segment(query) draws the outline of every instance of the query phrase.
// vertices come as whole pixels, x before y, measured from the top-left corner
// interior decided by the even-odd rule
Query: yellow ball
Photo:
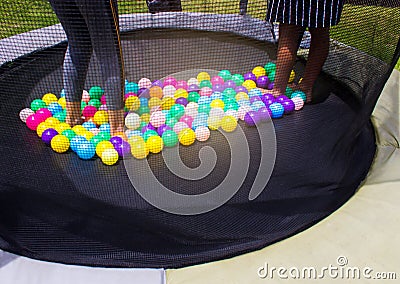
[[[188,96],[188,92],[186,90],[182,89],[177,89],[174,94],[174,97],[177,98],[182,97],[187,98]]]
[[[291,83],[293,82],[295,78],[295,74],[294,70],[292,70],[290,75],[289,80],[288,82]]]
[[[150,117],[152,116],[148,113],[145,113],[140,116],[140,120],[143,122],[148,123],[150,122]]]
[[[85,128],[81,125],[74,125],[76,126],[72,127],[72,129],[77,135],[81,135],[87,131],[86,128]]]
[[[149,94],[153,99],[153,97],[161,99],[163,96],[163,89],[161,87],[157,86],[152,86],[149,90]]]
[[[196,138],[196,134],[195,133],[192,129],[188,128],[185,128],[179,132],[178,137],[180,143],[185,146],[189,146],[189,145],[193,144]]]
[[[210,116],[209,118],[208,116],[207,123],[210,130],[216,130],[220,127],[221,123],[221,119],[218,119],[220,118],[214,116]]]
[[[62,133],[64,130],[71,129],[70,125],[64,122],[62,122],[58,124],[53,128],[59,133]]]
[[[157,154],[158,153],[162,151],[164,145],[163,142],[162,138],[159,136],[150,136],[146,142],[146,145],[149,151],[149,152]]]
[[[66,107],[66,101],[65,97],[61,97],[58,101],[58,102],[64,110]]]
[[[53,117],[48,117],[45,121],[49,127],[50,128],[55,128],[56,126],[56,125],[60,124],[60,122],[57,118]]]
[[[138,159],[142,159],[146,158],[149,153],[149,151],[143,139],[141,140],[138,139],[135,143],[130,144],[131,146],[131,153],[134,158]],[[131,140],[132,136],[130,139]]]
[[[210,75],[206,72],[200,72],[197,76],[198,83],[199,82],[201,82],[205,80],[211,80],[211,79]]]
[[[162,99],[161,106],[162,110],[169,110],[172,106],[173,105],[175,104],[175,100],[173,98],[169,97],[165,97]]]
[[[221,128],[226,132],[231,132],[235,130],[237,126],[237,121],[235,117],[228,115],[226,116],[224,116],[221,120]]]
[[[41,137],[43,132],[47,129],[50,128],[46,122],[41,122],[38,126],[36,130],[38,136]],[[60,133],[59,131],[58,133]]]
[[[94,134],[93,133],[89,131],[86,131],[80,134],[80,135],[86,138],[86,140],[90,141],[93,136],[94,138]]]
[[[93,118],[93,122],[97,124],[97,125],[101,125],[108,122],[108,113],[105,111],[97,111],[94,116]]]
[[[108,165],[112,165],[116,163],[118,161],[119,157],[118,153],[115,149],[111,149],[111,148],[109,149],[105,149],[102,154],[101,159],[104,164]]]
[[[224,100],[218,99],[216,99],[212,101],[210,105],[211,108],[219,108],[224,109],[224,105],[225,105],[223,101]]]
[[[265,76],[266,75],[266,71],[264,67],[260,66],[255,67],[252,71],[252,72],[257,78],[261,76]]]
[[[145,142],[143,138],[143,137],[136,135],[132,136],[128,139],[128,142],[131,146],[131,148],[134,144],[139,143]]]
[[[256,83],[252,80],[247,80],[241,85],[244,86],[248,91],[254,88],[256,88]]]
[[[235,97],[236,101],[243,100],[249,100],[249,97],[247,93],[243,92],[238,92],[240,93],[237,93]]]
[[[70,144],[69,140],[66,136],[59,134],[58,134],[51,139],[51,144],[50,142],[51,147],[54,151],[58,153],[62,153],[66,152],[69,148]]]
[[[160,106],[161,104],[161,99],[157,97],[153,97],[149,99],[148,104],[148,105],[150,109],[156,106]]]
[[[126,99],[125,103],[125,107],[130,111],[134,111],[138,109],[139,109],[140,105],[140,99],[138,97],[134,96],[130,96]]]
[[[58,99],[55,95],[51,93],[49,93],[45,94],[42,98],[42,100],[47,104],[45,105],[49,105],[50,104],[58,101]]]
[[[102,157],[102,154],[105,150],[110,149],[114,149],[114,148],[113,144],[109,141],[102,141],[98,143],[96,147],[96,152],[97,156]]]

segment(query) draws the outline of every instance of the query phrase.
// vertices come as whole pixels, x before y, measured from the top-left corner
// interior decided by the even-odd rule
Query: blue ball
[[[76,151],[77,155],[82,159],[86,159],[84,160],[91,159],[95,154],[95,147],[91,142],[87,141],[84,141],[78,145]]]
[[[138,84],[133,82],[130,82],[125,85],[125,93],[135,93],[137,94],[139,90],[139,88]]]
[[[100,132],[110,132],[110,125],[107,123],[103,124],[99,127]]]
[[[76,152],[79,145],[88,140],[84,137],[79,135],[76,135],[76,136],[72,138],[70,142],[70,146],[71,150],[74,150],[72,151]]]
[[[143,135],[141,131],[139,130],[130,130],[126,131],[126,134],[128,138],[132,137],[133,136],[141,136]]]
[[[198,113],[198,114],[195,118],[192,123],[192,128],[194,131],[197,127],[202,126],[207,126],[208,115],[205,113]]]
[[[53,115],[59,112],[63,111],[63,110],[62,106],[58,103],[54,102],[55,103],[50,103],[47,108],[48,108],[48,109]]]
[[[238,100],[237,102],[239,106],[250,106],[251,105],[249,100],[243,100],[245,99],[242,100]]]
[[[221,92],[213,92],[211,96],[210,97],[211,100],[219,99],[223,99],[223,96]]]
[[[251,108],[256,111],[258,111],[261,107],[265,107],[265,104],[261,101],[255,101],[252,105],[251,103]]]
[[[269,105],[269,109],[271,110],[271,117],[274,118],[279,118],[283,116],[284,112],[284,108],[281,103],[275,102],[277,103],[271,103],[273,104]]]
[[[251,89],[248,93],[249,97],[260,96],[262,96],[263,95],[261,91],[261,90],[254,88],[255,89]]]
[[[96,124],[95,123],[91,121],[86,121],[88,122],[85,122],[81,125],[87,130],[91,130],[89,129],[97,128]]]
[[[201,96],[198,101],[199,106],[201,104],[210,104],[212,100],[210,97],[205,96]]]
[[[148,106],[148,98],[144,97],[140,97],[140,106]]]
[[[303,101],[306,102],[306,94],[304,92],[300,91],[295,91],[291,94],[290,98],[292,99],[296,97],[298,97],[302,98]]]

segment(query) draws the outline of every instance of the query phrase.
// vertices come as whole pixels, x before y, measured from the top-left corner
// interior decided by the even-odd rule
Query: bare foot
[[[120,110],[109,110],[108,112],[109,116],[110,130],[112,136],[116,135],[117,134],[123,133],[124,129],[124,110],[122,109]]]

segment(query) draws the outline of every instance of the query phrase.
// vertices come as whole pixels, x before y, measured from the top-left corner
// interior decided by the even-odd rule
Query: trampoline
[[[248,144],[243,145],[219,131],[213,131],[208,142],[178,147],[175,153],[189,169],[199,169],[204,162],[214,156],[201,149],[211,147],[217,161],[207,176],[196,179],[187,179],[173,173],[161,154],[150,155],[146,160],[155,177],[164,187],[183,195],[199,195],[215,189],[224,182],[231,168],[240,170],[246,161],[248,166],[243,179],[237,190],[227,202],[213,210],[200,214],[171,214],[148,203],[131,181],[146,173],[139,162],[132,171],[122,159],[114,166],[105,166],[97,159],[84,161],[71,152],[60,155],[47,146],[21,122],[17,113],[34,99],[48,93],[60,94],[62,87],[62,63],[67,45],[61,26],[56,25],[1,40],[0,94],[4,102],[0,107],[1,124],[0,221],[0,249],[20,255],[52,262],[90,266],[156,268],[177,268],[224,259],[254,251],[294,235],[314,225],[341,207],[356,191],[367,175],[375,155],[376,139],[370,116],[381,91],[399,57],[400,49],[398,25],[394,30],[383,59],[332,38],[328,59],[313,92],[316,104],[307,105],[301,110],[266,123],[274,135],[266,137],[257,129],[238,122]],[[276,36],[273,28],[262,17],[266,7],[245,6],[242,2],[233,4],[238,10],[237,14],[219,14],[198,11],[198,7],[224,12],[223,6],[206,2],[194,6],[192,12],[183,4],[183,12],[121,14],[120,21],[126,78],[136,82],[145,77],[155,81],[171,75],[185,76],[206,70],[210,72],[227,69],[241,75],[276,59]],[[102,85],[98,64],[93,58],[85,86]],[[294,68],[298,78],[302,74],[307,57],[307,48],[300,52]],[[255,180],[264,178],[266,182],[254,199],[250,198]],[[246,146],[249,154],[248,161],[237,160],[232,148],[245,151]],[[270,178],[262,165],[264,159],[274,163]],[[175,210],[185,211],[191,206],[177,202]],[[154,184],[145,180],[141,189],[153,189]],[[248,8],[259,12],[255,16],[245,14]],[[398,15],[399,9],[389,8]],[[378,1],[369,1],[370,6]],[[130,1],[120,1],[133,5]]]

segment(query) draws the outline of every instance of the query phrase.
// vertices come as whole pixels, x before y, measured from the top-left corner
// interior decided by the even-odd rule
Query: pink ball
[[[166,77],[164,80],[163,85],[164,87],[170,85],[175,86],[173,87],[177,88],[177,80],[173,77]]]
[[[105,95],[103,95],[100,100],[102,102],[100,103],[104,105],[105,103],[106,105],[106,99]]]
[[[151,87],[152,83],[150,79],[146,78],[141,78],[138,83],[139,88],[144,88],[146,89]]]
[[[209,96],[207,97],[211,96],[212,92],[213,92],[211,88],[207,87],[203,87],[199,92],[200,96]]]
[[[211,82],[213,86],[214,85],[218,84],[223,85],[224,83],[224,81],[222,77],[218,76],[215,76],[211,78]]]
[[[45,120],[43,120],[35,114],[31,114],[31,115],[27,117],[26,124],[28,128],[32,130],[36,130],[38,125],[42,122]]]
[[[189,127],[186,123],[182,122],[178,122],[174,125],[173,130],[173,131],[177,134],[184,129],[189,128]]]
[[[192,127],[193,117],[188,115],[184,115],[180,118],[179,122],[183,122],[186,123],[187,127],[188,125],[190,129]]]
[[[93,117],[97,111],[97,108],[93,106],[89,105],[87,106],[85,106],[82,112],[82,115],[86,118]]]
[[[165,124],[166,118],[165,114],[161,111],[155,111],[155,112],[151,114],[150,121],[151,125],[152,125],[157,128],[164,124]]]
[[[295,110],[297,111],[303,108],[304,104],[304,102],[302,98],[298,97],[295,97],[291,99],[293,102],[295,106]]]
[[[178,81],[177,80],[176,89],[182,89],[186,90],[188,89],[188,85],[186,81],[182,80]]]
[[[42,108],[36,111],[36,115],[38,119],[44,121],[48,118],[52,116],[52,113],[46,108]]]
[[[126,93],[124,99],[125,97],[125,101],[128,97],[133,96],[137,96],[137,94],[133,93]]]

